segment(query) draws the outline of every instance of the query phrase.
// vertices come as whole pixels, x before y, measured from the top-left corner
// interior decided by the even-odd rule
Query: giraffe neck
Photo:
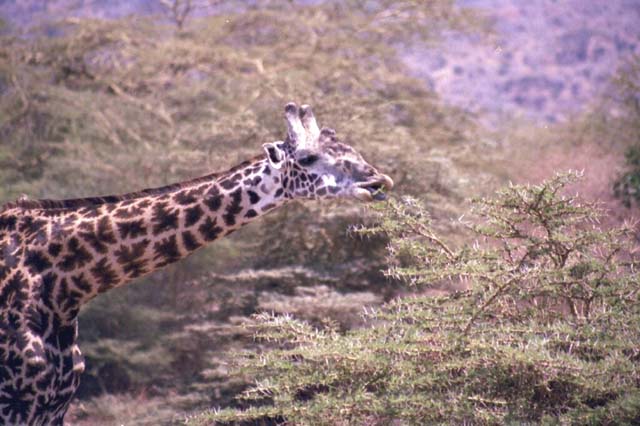
[[[266,159],[260,158],[237,167],[219,176],[170,186],[156,194],[137,198],[125,196],[123,200],[76,208],[48,217],[48,240],[41,250],[35,249],[25,257],[29,269],[36,269],[42,277],[44,286],[55,287],[50,294],[61,301],[56,310],[70,322],[74,319],[82,305],[98,294],[123,285],[134,279],[152,272],[187,256],[199,248],[224,236],[283,204],[289,197],[284,188],[280,173],[271,167]],[[48,210],[40,210],[45,217]]]

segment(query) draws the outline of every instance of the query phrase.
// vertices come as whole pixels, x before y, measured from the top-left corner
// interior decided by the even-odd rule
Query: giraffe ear
[[[285,153],[281,147],[276,143],[264,143],[263,148],[265,152],[270,165],[276,169],[280,169],[284,163]]]

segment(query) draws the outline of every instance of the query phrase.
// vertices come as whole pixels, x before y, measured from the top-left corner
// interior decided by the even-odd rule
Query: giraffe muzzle
[[[376,201],[384,201],[387,197],[384,191],[388,191],[392,189],[394,185],[393,181],[388,175],[380,175],[374,180],[357,183],[355,188],[354,195],[357,199],[367,202]]]

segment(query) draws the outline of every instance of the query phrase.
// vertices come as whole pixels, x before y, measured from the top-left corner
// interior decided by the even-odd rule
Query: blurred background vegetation
[[[463,32],[490,44],[496,29],[485,15],[454,0],[406,1],[225,1],[151,0],[104,8],[93,16],[66,14],[65,3],[47,2],[33,23],[10,16],[0,22],[0,203],[26,194],[31,198],[61,198],[125,192],[167,183],[225,169],[259,152],[260,143],[281,139],[284,129],[281,110],[290,100],[312,104],[321,125],[334,127],[343,140],[357,148],[371,163],[395,178],[397,194],[416,196],[428,211],[431,227],[454,246],[476,238],[456,222],[468,210],[468,198],[487,195],[506,182],[539,181],[562,169],[586,169],[585,178],[576,185],[584,196],[604,202],[608,212],[600,221],[616,226],[635,213],[640,192],[639,163],[640,124],[638,58],[631,55],[609,82],[605,94],[567,121],[540,125],[517,117],[486,127],[477,113],[449,104],[405,65],[401,54],[418,44],[446,50],[446,34]],[[172,424],[210,407],[245,407],[247,402],[234,398],[255,379],[250,375],[230,373],[230,354],[245,349],[256,352],[270,345],[252,338],[252,330],[241,326],[256,313],[290,314],[313,325],[340,333],[372,326],[362,318],[363,307],[373,307],[410,294],[443,294],[459,287],[444,282],[417,290],[395,275],[384,274],[388,261],[389,234],[362,235],[349,232],[350,226],[378,220],[355,202],[297,205],[269,216],[185,260],[130,286],[99,297],[80,314],[80,346],[88,361],[82,384],[67,420],[71,424]],[[7,2],[17,11],[41,7],[27,1]]]

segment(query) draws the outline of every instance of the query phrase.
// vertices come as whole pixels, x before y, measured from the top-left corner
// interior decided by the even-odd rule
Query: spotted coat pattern
[[[77,344],[79,308],[99,294],[124,284],[185,257],[199,248],[230,233],[260,216],[291,200],[353,196],[366,201],[379,197],[378,188],[394,184],[388,176],[380,174],[350,147],[339,142],[331,130],[318,130],[309,107],[286,106],[288,133],[286,141],[264,144],[265,154],[243,163],[222,174],[215,174],[168,186],[124,195],[55,201],[22,199],[0,208],[0,424],[62,425],[65,412],[78,386],[84,363]]]

